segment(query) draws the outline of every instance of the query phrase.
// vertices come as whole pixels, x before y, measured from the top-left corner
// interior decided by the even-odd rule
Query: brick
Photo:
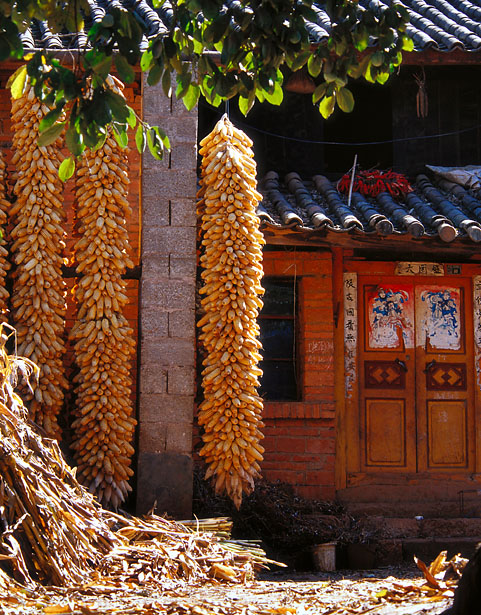
[[[195,338],[195,310],[190,308],[188,309],[182,309],[169,312],[168,318],[169,338],[181,338],[190,340],[191,345]]]
[[[166,280],[161,283],[153,278],[142,279],[141,285],[142,301],[142,307],[147,306],[155,306],[160,310],[172,310],[177,309],[181,306],[185,306],[194,305],[195,297],[195,280]]]
[[[143,199],[148,202],[153,206],[158,202],[159,195],[163,195],[165,199],[171,200],[175,198],[190,198],[195,199],[197,188],[197,178],[194,165],[190,170],[186,169],[169,169],[165,166],[154,171],[148,174],[148,178],[144,177],[142,184]]]
[[[147,280],[158,280],[168,279],[169,275],[169,255],[153,255],[149,258],[145,259],[142,265],[142,281]]]
[[[183,338],[170,338],[147,339],[143,340],[141,348],[141,362],[144,364],[151,361],[159,365],[167,367],[173,366],[194,367],[195,361],[195,355],[193,346],[191,340]]]
[[[197,265],[195,257],[189,257],[170,255],[169,274],[171,279],[185,279],[189,281],[195,280]]]
[[[139,443],[142,451],[146,452],[159,453],[167,452],[172,453],[182,453],[190,455],[192,446],[192,425],[185,423],[163,423],[165,422],[153,423],[139,423]]]
[[[173,144],[171,153],[170,154],[170,163],[169,168],[176,170],[182,170],[191,171],[192,167],[196,163],[197,149],[195,140],[185,141],[187,142]]]
[[[276,442],[276,447],[277,451],[282,452],[305,452],[305,442],[303,438],[288,437],[282,436],[278,436]]]
[[[171,395],[194,395],[195,389],[195,371],[191,367],[187,368],[183,367],[172,367],[168,369],[167,388],[167,393]]]
[[[188,142],[196,142],[197,128],[197,114],[193,112],[185,114],[169,123],[168,133],[171,144],[173,147],[178,144]]]
[[[145,223],[152,226],[159,227],[168,226],[170,223],[170,217],[169,200],[163,192],[159,192],[156,199],[150,198],[143,198],[142,216],[144,224],[142,230],[146,230]],[[144,184],[147,180],[144,176],[143,180]],[[161,196],[162,194],[162,198],[158,198]]]
[[[193,411],[194,403],[193,396],[189,395],[148,394],[146,393],[140,397],[139,418],[140,423],[146,423],[165,424],[170,423],[191,424],[193,420]]]
[[[167,393],[167,369],[158,367],[160,366],[149,364],[142,365],[140,370],[138,387],[140,393],[160,393],[164,394]]]
[[[334,477],[333,472],[323,471],[319,471],[306,471],[305,476],[305,484],[324,485],[329,485],[334,483]]]
[[[314,370],[312,368],[304,374],[304,386],[308,387],[311,386],[319,386],[330,385],[334,386],[334,375],[333,371]]]
[[[162,227],[151,226],[148,228],[143,228],[143,238],[142,253],[144,262],[149,259],[154,255],[162,255],[177,254],[187,256],[187,255],[194,256],[196,253],[196,240],[195,229],[190,227]]]
[[[196,205],[194,199],[172,199],[170,202],[170,224],[173,226],[189,226],[196,227],[197,223]]]

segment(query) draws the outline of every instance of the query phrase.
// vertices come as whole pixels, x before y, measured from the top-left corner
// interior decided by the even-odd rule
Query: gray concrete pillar
[[[169,136],[172,148],[162,161],[156,161],[147,150],[142,157],[141,196],[141,248],[142,274],[140,282],[140,324],[139,424],[137,491],[137,512],[142,515],[156,503],[158,514],[166,513],[176,518],[190,518],[192,506],[192,431],[195,378],[195,284],[196,262],[196,216],[195,212],[196,170],[197,108],[188,113],[181,101],[166,98],[160,86],[150,87],[143,83],[143,117],[148,124],[161,126]]]

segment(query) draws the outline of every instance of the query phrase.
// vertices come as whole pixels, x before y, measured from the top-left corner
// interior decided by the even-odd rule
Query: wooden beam
[[[402,65],[417,65],[421,66],[436,65],[479,65],[481,62],[481,51],[466,51],[458,48],[451,51],[441,51],[431,48],[420,52],[415,51],[403,53],[403,58]]]

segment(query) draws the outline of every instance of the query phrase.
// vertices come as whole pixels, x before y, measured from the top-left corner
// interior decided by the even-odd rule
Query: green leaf
[[[152,128],[147,131],[147,144],[150,152],[153,157],[158,160],[163,160],[163,149],[162,142],[158,138],[156,131]]]
[[[63,160],[59,167],[59,172],[58,170],[59,178],[64,182],[68,180],[73,174],[75,170],[75,162],[72,156]]]
[[[61,134],[65,126],[65,122],[54,124],[54,125],[44,131],[39,135],[38,142],[38,146],[41,147],[47,146],[53,143]]]
[[[325,96],[321,101],[319,105],[319,110],[322,116],[326,119],[333,113],[335,105],[335,96]]]
[[[135,72],[133,68],[126,59],[125,57],[119,54],[115,54],[114,59],[115,65],[120,78],[123,82],[128,84],[132,83],[135,79]]]
[[[186,93],[183,98],[184,105],[189,111],[194,108],[198,101],[200,94],[200,89],[198,85],[191,83]]]
[[[65,142],[67,147],[70,152],[76,156],[80,156],[85,148],[83,144],[81,139],[81,135],[70,125],[66,132],[65,138]]]
[[[162,75],[163,67],[157,63],[155,63],[150,70],[148,74],[147,80],[147,84],[150,86],[156,85],[160,80]]]
[[[62,112],[65,105],[65,101],[46,114],[42,119],[39,124],[39,132],[42,132],[47,129],[54,124],[54,123],[60,116]]]
[[[382,52],[378,51],[374,53],[373,52],[371,59],[372,65],[378,67],[382,65],[384,61],[384,55]]]
[[[171,149],[170,141],[166,133],[160,127],[156,126],[152,127],[152,128],[155,132],[157,136],[161,141],[163,145],[167,150]]]
[[[326,82],[325,82],[316,87],[316,88],[312,96],[312,100],[313,104],[316,104],[326,93],[328,85]]]
[[[113,126],[114,130],[113,134],[119,146],[124,150],[128,145],[128,135],[124,127],[118,124],[114,123]]]
[[[283,98],[283,92],[282,88],[280,84],[276,83],[272,94],[267,91],[264,92],[265,99],[270,103],[276,105],[281,105]]]
[[[402,48],[404,51],[411,52],[414,50],[414,44],[413,40],[406,36],[402,36]]]
[[[172,94],[171,87],[171,77],[169,69],[165,69],[163,74],[162,77],[162,88],[164,92],[165,96],[170,98]]]
[[[154,59],[152,51],[148,50],[147,50],[143,52],[140,63],[141,71],[146,72],[150,69],[154,62]]]
[[[21,97],[25,90],[27,79],[27,65],[22,65],[24,66],[19,67],[8,80],[7,87],[10,88],[12,98],[17,99]]]
[[[131,108],[127,104],[126,99],[122,96],[111,90],[106,90],[104,95],[107,103],[110,108],[113,117],[120,123],[126,123],[130,114]]]
[[[239,108],[241,112],[244,116],[246,116],[254,104],[255,100],[255,95],[253,91],[249,92],[249,93],[247,98],[243,96],[239,96],[238,102]]]
[[[321,57],[312,54],[309,58],[307,65],[309,74],[315,78],[320,74],[322,67],[323,61]]]
[[[386,83],[390,76],[390,73],[386,71],[382,72],[381,72],[376,76],[375,81],[380,84],[383,85]]]
[[[353,110],[354,106],[354,98],[350,90],[346,87],[342,87],[338,90],[336,98],[338,105],[343,112],[349,113]]]
[[[141,154],[145,151],[146,143],[145,130],[142,124],[139,124],[135,136],[135,140],[138,152]]]
[[[292,63],[290,69],[294,72],[298,70],[304,66],[311,56],[311,52],[309,51],[304,51],[295,57]]]
[[[137,117],[133,109],[129,106],[127,106],[127,108],[129,112],[129,114],[127,118],[127,122],[130,127],[130,128],[134,129],[137,124]]]

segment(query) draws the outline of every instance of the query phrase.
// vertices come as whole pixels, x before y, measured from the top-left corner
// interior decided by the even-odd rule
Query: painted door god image
[[[418,316],[421,325],[418,329],[417,344],[424,347],[427,342],[432,349],[443,350],[460,350],[462,337],[460,316],[461,312],[461,303],[460,290],[456,288],[433,286],[417,287],[417,291],[420,301],[417,302]]]
[[[412,348],[414,341],[414,311],[413,290],[411,285],[390,285],[379,286],[373,290],[368,291],[367,303],[368,319],[368,343],[370,349],[395,349]]]

